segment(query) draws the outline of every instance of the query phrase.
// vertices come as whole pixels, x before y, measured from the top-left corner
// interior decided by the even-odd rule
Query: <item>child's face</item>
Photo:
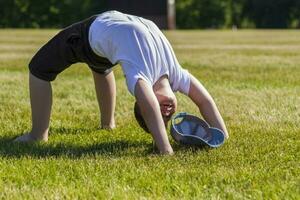
[[[161,112],[165,125],[167,126],[168,121],[170,120],[172,116],[175,112],[177,108],[177,100],[175,95],[172,90],[169,82],[167,76],[163,76],[154,84],[153,89],[154,92],[157,99],[159,103]]]
[[[175,112],[177,108],[177,101],[176,97],[172,91],[171,92],[167,92],[162,94],[159,93],[155,94],[159,103],[161,112],[165,124],[166,126],[169,120],[170,120],[172,116]]]

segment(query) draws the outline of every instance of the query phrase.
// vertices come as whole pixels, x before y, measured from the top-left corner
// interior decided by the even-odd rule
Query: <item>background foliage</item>
[[[241,28],[300,28],[300,0],[227,0],[177,0],[177,24],[179,28],[226,28],[234,26]]]
[[[240,28],[300,28],[300,0],[210,0],[176,0],[177,20],[177,26],[180,28],[231,28],[232,26]],[[41,27],[60,27],[65,26],[73,22],[108,9],[107,4],[107,0],[50,0],[46,1],[34,0],[0,0],[0,11],[1,15],[0,22],[0,27],[32,27],[36,28]]]

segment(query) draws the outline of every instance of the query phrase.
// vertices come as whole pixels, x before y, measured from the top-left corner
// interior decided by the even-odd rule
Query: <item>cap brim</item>
[[[179,142],[181,144],[195,146],[203,147],[204,146],[208,146],[214,148],[221,146],[224,142],[225,139],[224,134],[220,129],[210,127],[205,121],[195,116],[185,113],[179,113],[172,118],[171,125],[171,135],[175,141]],[[187,124],[192,123],[192,122],[198,124],[196,125],[201,127],[201,129],[198,129],[197,133],[193,133],[193,131],[189,130],[187,130],[188,128]],[[178,123],[175,122],[176,119],[180,119],[182,120]]]

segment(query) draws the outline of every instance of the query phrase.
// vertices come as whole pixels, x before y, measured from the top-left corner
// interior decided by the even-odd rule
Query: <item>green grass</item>
[[[54,101],[49,142],[29,145],[11,143],[12,139],[30,129],[30,110],[28,88],[28,72],[27,65],[31,57],[43,43],[56,33],[56,30],[0,30],[0,199],[225,199],[300,199],[300,66],[300,31],[294,31],[197,31],[174,31],[165,33],[172,44],[181,64],[202,81],[213,96],[224,118],[229,130],[230,138],[220,149],[199,149],[185,148],[178,145],[170,138],[175,151],[174,157],[159,156],[153,153],[151,137],[142,131],[135,122],[132,110],[134,98],[127,91],[124,78],[119,66],[115,70],[118,90],[116,116],[118,129],[112,131],[98,130],[99,115],[91,73],[85,65],[79,64],[73,66],[62,73],[53,84]],[[179,110],[197,114],[197,108],[185,97],[178,93]]]

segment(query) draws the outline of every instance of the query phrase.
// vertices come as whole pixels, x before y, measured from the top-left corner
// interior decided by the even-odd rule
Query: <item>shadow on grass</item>
[[[70,135],[74,134],[74,135],[78,134],[82,134],[92,132],[96,130],[96,131],[98,130],[102,130],[104,129],[99,129],[101,128],[95,126],[95,127],[86,128],[78,127],[71,127],[73,128],[67,127],[69,128],[63,127],[54,127],[56,128],[50,127],[50,128],[49,132],[51,136],[51,133],[59,133],[61,135],[65,134],[66,135]]]
[[[22,157],[34,157],[38,158],[53,157],[60,157],[75,158],[73,159],[89,156],[125,157],[130,156],[141,157],[145,156],[158,155],[158,151],[154,144],[144,141],[115,140],[105,141],[100,141],[96,143],[87,144],[83,144],[57,143],[45,143],[41,142],[35,143],[19,143],[13,142],[14,138],[6,136],[2,136],[0,139],[0,156],[3,157],[19,158]],[[195,153],[199,151],[209,151],[209,148],[203,147],[189,147],[181,145],[175,143],[172,145],[175,152],[180,152]],[[75,131],[78,133],[84,130],[79,130],[81,131]]]
[[[144,142],[136,142],[120,140],[104,142],[100,141],[94,144],[74,145],[66,143],[52,144],[54,143],[17,143],[13,142],[13,138],[9,137],[0,137],[0,156],[5,157],[19,158],[28,156],[31,157],[43,158],[46,157],[55,157],[80,158],[86,156],[100,156],[115,157],[138,156],[143,156],[148,155],[154,153],[152,144]]]
[[[192,153],[196,153],[200,151],[204,151],[206,152],[211,150],[213,149],[207,146],[188,146],[176,143],[175,142],[172,146],[175,152],[183,152]]]

